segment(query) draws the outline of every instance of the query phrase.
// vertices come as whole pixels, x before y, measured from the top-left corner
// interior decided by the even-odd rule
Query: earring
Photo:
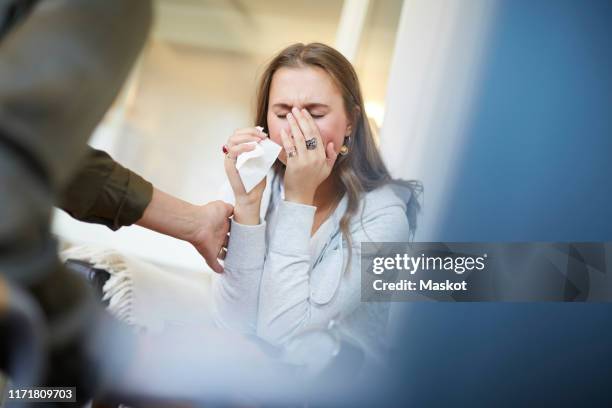
[[[347,153],[348,155],[349,149],[348,145],[350,142],[350,136],[346,136],[348,137],[345,137],[345,142],[341,147],[339,153],[340,155],[345,156]]]

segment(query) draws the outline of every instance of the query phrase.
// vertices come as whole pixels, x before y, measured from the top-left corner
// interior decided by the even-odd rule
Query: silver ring
[[[218,259],[224,260],[227,254],[227,248],[223,246],[222,246],[217,256]]]
[[[297,155],[297,151],[295,147],[292,148],[292,149],[287,152],[288,159],[289,158],[291,158],[296,156]]]
[[[316,137],[305,141],[306,145],[306,147],[308,150],[312,150],[316,149],[317,145],[317,141]]]

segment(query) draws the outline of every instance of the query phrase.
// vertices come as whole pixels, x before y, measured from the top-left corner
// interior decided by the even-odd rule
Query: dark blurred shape
[[[23,0],[19,1],[11,0],[2,0],[0,3],[0,39],[10,30],[24,17],[29,13],[31,9],[39,0]]]
[[[91,284],[95,297],[100,301],[103,306],[107,307],[110,300],[102,300],[104,294],[103,291],[103,286],[110,277],[110,273],[104,269],[94,267],[91,263],[82,260],[68,259],[65,264],[68,269],[84,277]]]
[[[149,0],[71,0],[55,1],[1,0],[0,6],[0,272],[4,280],[31,296],[42,310],[45,334],[34,339],[26,339],[26,331],[16,328],[29,326],[25,315],[15,315],[22,323],[8,317],[0,338],[15,340],[14,336],[21,337],[21,342],[42,340],[43,360],[48,365],[42,383],[49,386],[56,385],[77,386],[77,405],[84,402],[93,391],[99,375],[87,340],[98,333],[101,315],[90,289],[82,278],[66,270],[57,258],[57,245],[50,233],[50,219],[52,207],[82,164],[82,160],[87,151],[86,142],[118,93],[144,43],[151,20],[151,5]]]
[[[31,296],[18,287],[0,278],[0,334],[0,364],[15,384],[34,385],[43,369],[44,326],[42,312],[36,302],[34,302]]]

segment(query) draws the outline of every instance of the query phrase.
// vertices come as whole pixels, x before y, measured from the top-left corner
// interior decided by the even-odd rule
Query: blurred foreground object
[[[45,385],[84,386],[77,397],[81,403],[86,400],[96,374],[87,363],[89,359],[83,340],[94,332],[93,327],[98,322],[93,297],[83,280],[64,269],[57,258],[56,242],[50,235],[50,217],[52,207],[69,183],[87,151],[86,142],[117,94],[145,40],[151,18],[151,4],[145,0],[83,0],[41,1],[0,1],[0,272],[13,293],[30,294],[42,311],[44,324],[31,332],[29,341],[42,343]],[[27,313],[13,315],[22,323],[14,322],[8,316],[0,338],[7,339],[19,335],[18,327],[34,327]]]

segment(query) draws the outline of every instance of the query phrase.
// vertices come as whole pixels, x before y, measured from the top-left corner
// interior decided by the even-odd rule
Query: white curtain
[[[406,0],[403,6],[387,90],[386,113],[381,134],[381,151],[394,177],[406,179],[417,179],[423,182],[425,188],[423,207],[416,236],[417,241],[435,240],[438,217],[449,203],[445,194],[452,179],[454,165],[461,154],[462,139],[466,136],[464,128],[470,116],[471,102],[478,90],[479,69],[495,4],[493,0]]]

